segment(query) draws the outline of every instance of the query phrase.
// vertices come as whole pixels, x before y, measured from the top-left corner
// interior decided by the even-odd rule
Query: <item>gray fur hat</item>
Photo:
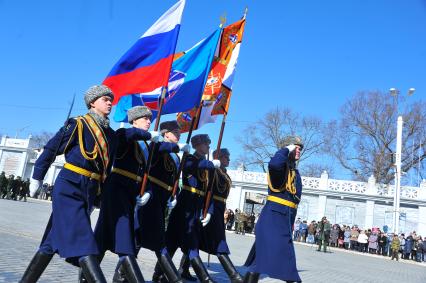
[[[166,121],[161,123],[160,126],[160,130],[162,134],[166,133],[167,132],[171,132],[175,130],[180,130],[180,128],[177,121],[175,120],[171,120],[173,121]]]
[[[304,146],[302,139],[298,136],[288,136],[284,138],[281,143],[281,147],[285,147],[292,144],[297,145],[299,145],[302,149]]]
[[[89,109],[91,108],[90,103],[91,103],[95,101],[99,98],[103,96],[109,96],[112,100],[114,99],[114,95],[111,89],[108,87],[104,85],[97,85],[90,87],[86,92],[84,98],[87,108]]]
[[[220,158],[222,156],[230,156],[230,153],[228,149],[226,148],[221,148],[220,151],[219,156],[217,158]],[[213,153],[214,158],[216,158],[216,157],[217,150],[214,150]]]
[[[193,148],[200,144],[205,143],[209,144],[212,142],[207,134],[199,134],[194,136],[191,139],[191,144]]]
[[[130,123],[134,122],[133,121],[142,117],[149,117],[151,120],[152,116],[152,113],[150,109],[148,107],[144,106],[136,106],[131,108],[127,111],[128,121]]]

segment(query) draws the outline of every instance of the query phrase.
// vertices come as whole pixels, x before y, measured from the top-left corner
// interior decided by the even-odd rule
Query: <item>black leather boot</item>
[[[123,260],[119,269],[123,271],[126,279],[128,280],[124,282],[135,283],[144,283],[145,281],[138,265],[135,257],[133,256],[127,255],[129,256],[125,256]]]
[[[200,257],[198,256],[191,260],[191,264],[200,282],[205,283],[215,283],[217,282],[213,280],[208,273]]]
[[[238,272],[227,254],[218,254],[218,258],[225,271],[228,275],[231,281],[231,283],[243,283],[243,279],[242,277]]]
[[[85,279],[90,283],[98,283],[96,282],[105,283],[107,282],[103,273],[100,267],[97,257],[93,255],[89,255],[79,259],[79,264],[82,269],[82,272]]]
[[[32,283],[37,282],[37,281],[51,260],[53,256],[53,254],[46,254],[39,252],[37,252],[32,259],[25,272],[22,278],[19,282],[24,283]]]
[[[167,278],[168,282],[173,283],[182,283],[184,282],[175,267],[170,256],[167,254],[163,254],[158,258],[158,262],[161,267],[162,270]]]
[[[82,271],[82,269],[80,266],[79,270],[78,281],[80,283],[87,283],[88,281],[86,280]],[[99,264],[99,266],[102,261],[105,254],[101,254],[97,256],[97,257]]]
[[[125,273],[123,268],[122,263],[123,262],[119,261],[116,266],[112,282],[115,283],[128,283],[128,281],[125,276]]]
[[[247,272],[244,278],[244,283],[257,283],[259,279],[259,275],[260,275],[259,273],[249,272]]]
[[[192,276],[189,271],[190,263],[189,258],[187,254],[183,254],[181,260],[179,268],[179,272],[182,278],[188,281],[193,281],[193,282],[197,281],[197,278]]]
[[[154,271],[152,278],[152,282],[157,283],[159,283],[163,281],[164,275],[161,268],[159,261],[158,260],[155,266]]]

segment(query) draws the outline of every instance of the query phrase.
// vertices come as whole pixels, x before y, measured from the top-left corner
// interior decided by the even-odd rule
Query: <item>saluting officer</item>
[[[37,160],[35,164],[30,186],[30,193],[32,197],[40,186],[51,164],[57,155],[65,154],[66,163],[56,179],[53,192],[52,213],[39,248],[22,277],[21,282],[36,282],[48,264],[55,253],[57,253],[71,263],[82,268],[84,275],[89,282],[106,282],[96,256],[99,252],[90,221],[90,213],[93,209],[94,203],[100,192],[106,176],[110,171],[112,162],[116,147],[116,136],[114,130],[110,129],[108,116],[112,108],[113,92],[103,84],[87,89],[84,99],[89,111],[86,115],[69,119],[67,124],[46,144],[43,152]]]
[[[300,153],[303,148],[303,143],[300,137],[294,136],[290,136],[284,139],[282,148],[276,152],[269,162],[268,183],[268,192],[267,201],[260,215],[257,223],[255,232],[256,238],[254,246],[246,262],[249,267],[248,272],[244,278],[244,282],[257,282],[260,274],[267,274],[271,277],[285,281],[297,282],[301,282],[297,269],[294,248],[292,240],[292,227],[294,223],[297,211],[297,205],[300,201],[302,190],[302,184],[300,175],[296,167],[296,163],[300,158]]]
[[[208,181],[213,182],[212,190],[212,200],[214,203],[214,211],[210,221],[202,230],[202,239],[200,249],[210,254],[217,255],[217,256],[225,271],[228,275],[232,283],[242,283],[243,279],[234,266],[229,257],[230,251],[226,241],[224,216],[226,207],[226,200],[229,194],[232,182],[226,171],[226,167],[229,167],[230,157],[229,149],[223,148],[218,152],[215,150],[212,155],[220,160],[220,168],[214,170],[214,176]]]
[[[177,176],[180,160],[177,154],[179,150],[189,153],[191,147],[187,144],[178,144],[180,137],[180,129],[177,121],[167,121],[160,124],[160,131],[164,138],[164,142],[155,145],[151,166],[149,173],[149,181],[150,191],[144,193],[149,195],[149,200],[138,211],[138,217],[140,225],[137,234],[137,241],[140,247],[154,251],[158,259],[158,263],[155,269],[152,280],[160,283],[163,271],[169,283],[183,282],[178,272],[171,259],[166,247],[165,228],[165,214],[167,206],[170,208],[176,204],[176,200],[170,201],[175,179],[179,177]]]
[[[216,160],[210,161],[205,159],[205,156],[209,151],[211,140],[206,134],[192,136],[191,141],[192,146],[195,150],[194,155],[188,155],[183,166],[182,189],[177,198],[177,203],[170,215],[166,234],[167,248],[172,257],[179,246],[184,254],[181,266],[185,265],[185,260],[189,260],[198,278],[202,282],[214,282],[209,275],[199,256],[199,246],[201,225],[207,225],[213,212],[213,202],[209,207],[207,216],[203,218],[202,212],[209,179],[214,169],[220,167],[220,161]]]
[[[119,259],[113,280],[115,282],[122,282],[125,278],[130,282],[142,282],[144,279],[135,258],[136,255],[134,225],[134,210],[139,194],[142,177],[146,168],[147,152],[145,149],[147,148],[146,141],[150,140],[154,142],[159,141],[160,137],[158,132],[147,132],[151,124],[152,113],[147,106],[136,106],[128,110],[128,122],[133,126],[129,128],[121,128],[116,131],[118,142],[117,152],[113,164],[112,172],[108,177],[105,183],[105,188],[103,192],[100,212],[97,224],[95,230],[95,236],[98,243],[101,254],[102,255],[108,250],[118,255]]]

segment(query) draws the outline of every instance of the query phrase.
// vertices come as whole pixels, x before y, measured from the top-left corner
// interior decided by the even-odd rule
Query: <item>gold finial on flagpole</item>
[[[220,25],[221,29],[225,24],[226,22],[226,13],[225,11],[221,17],[220,15]]]

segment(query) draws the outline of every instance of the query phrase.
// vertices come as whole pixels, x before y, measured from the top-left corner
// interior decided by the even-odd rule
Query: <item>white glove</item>
[[[173,209],[176,205],[177,201],[176,198],[171,198],[169,199],[167,204],[168,208]],[[172,199],[174,200],[171,200]]]
[[[211,214],[209,213],[207,213],[205,218],[201,220],[202,226],[205,227],[209,222],[211,218]]]
[[[218,167],[219,169],[221,164],[220,160],[215,159],[213,160],[212,161],[212,162],[214,166],[217,170]]]
[[[39,188],[42,186],[42,181],[40,180],[38,180],[31,178],[29,189],[30,191],[30,197],[34,197],[34,196]]]
[[[285,147],[289,150],[289,154],[290,153],[295,150],[296,146],[297,145],[291,144]]]
[[[180,150],[181,151],[186,153],[190,153],[191,148],[192,147],[188,144],[179,143],[178,145]]]
[[[151,141],[155,143],[162,142],[163,140],[163,138],[158,131],[150,131],[151,137]]]
[[[143,196],[138,195],[136,198],[136,205],[140,207],[144,206],[149,200],[151,196],[150,194],[151,193],[145,192]]]

